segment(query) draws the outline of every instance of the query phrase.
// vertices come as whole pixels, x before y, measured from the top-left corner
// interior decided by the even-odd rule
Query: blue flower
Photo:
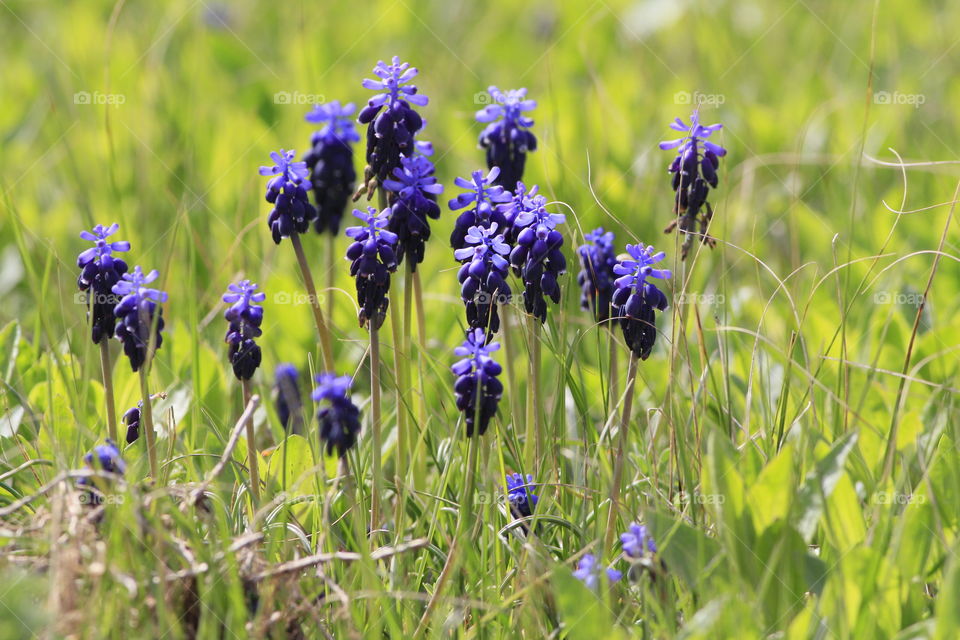
[[[648,553],[653,554],[657,552],[657,547],[653,537],[645,525],[633,523],[628,527],[628,531],[621,535],[621,541],[624,554],[630,558],[640,558],[644,556]]]
[[[507,229],[506,220],[503,213],[497,205],[511,201],[511,194],[495,183],[500,171],[498,167],[493,167],[485,177],[481,169],[472,173],[472,180],[456,177],[455,184],[459,187],[467,190],[449,201],[448,206],[454,211],[464,208],[468,209],[458,216],[451,237],[451,245],[455,250],[464,246],[464,237],[469,228],[475,226],[487,227],[493,222],[497,223],[501,229]]]
[[[556,303],[560,302],[560,290],[557,278],[566,271],[566,260],[562,252],[563,236],[555,227],[565,221],[565,215],[546,212],[547,199],[540,195],[535,195],[523,200],[523,209],[517,213],[513,221],[513,232],[517,240],[510,254],[510,262],[515,272],[524,282],[524,303],[526,311],[539,319],[542,323],[546,321],[547,307],[545,295]]]
[[[261,350],[254,340],[262,334],[261,326],[263,317],[263,308],[255,303],[262,302],[265,298],[265,294],[257,291],[258,285],[248,280],[243,280],[238,283],[229,285],[227,293],[222,296],[223,301],[231,305],[223,314],[230,324],[224,340],[229,344],[229,358],[236,377],[240,380],[249,380],[260,365],[262,357]]]
[[[513,245],[516,241],[516,236],[518,231],[514,227],[514,223],[517,216],[531,207],[530,199],[537,195],[539,187],[535,185],[529,190],[522,181],[518,181],[515,186],[514,190],[510,193],[510,199],[503,203],[497,205],[497,209],[503,214],[505,223],[504,232],[505,239],[507,243]]]
[[[578,562],[573,575],[580,580],[591,590],[596,590],[601,569],[594,554],[585,554]],[[605,572],[609,582],[615,582],[620,580],[622,576],[621,572],[611,568],[607,568]]]
[[[88,317],[92,313],[91,326],[93,342],[99,344],[103,338],[113,338],[115,329],[115,318],[113,312],[119,298],[112,292],[112,288],[127,270],[127,265],[124,260],[113,256],[113,252],[125,252],[130,250],[130,243],[125,241],[111,241],[107,239],[119,229],[119,225],[115,223],[107,227],[98,224],[91,231],[81,231],[80,238],[94,243],[94,247],[85,250],[79,254],[77,264],[81,269],[77,282],[79,290],[87,292]]]
[[[126,465],[114,441],[107,438],[104,444],[95,446],[92,452],[85,454],[84,461],[88,468],[95,471],[102,471],[120,476],[124,476]],[[77,485],[88,488],[82,499],[85,504],[96,506],[103,503],[103,494],[99,491],[98,486],[103,486],[101,482],[90,476],[86,476],[77,479]]]
[[[409,256],[411,268],[414,272],[417,265],[423,261],[425,245],[431,234],[428,218],[439,219],[440,209],[437,203],[437,197],[443,190],[443,186],[437,183],[434,164],[422,154],[401,158],[401,166],[393,169],[393,178],[383,180],[383,187],[389,191],[390,211],[388,229],[398,236],[396,251],[398,264],[402,262],[405,256]]]
[[[665,279],[672,277],[671,271],[664,269],[655,269],[652,265],[664,259],[664,252],[654,253],[653,246],[635,245],[627,244],[628,257],[622,259],[614,267],[614,272],[618,277],[614,283],[616,290],[612,297],[612,303],[620,320],[626,344],[637,357],[645,360],[649,355],[656,340],[655,310],[663,311],[667,306],[667,297],[654,285],[646,280],[650,277]]]
[[[609,319],[611,302],[616,275],[613,270],[617,262],[614,246],[614,233],[606,232],[601,226],[585,236],[586,244],[579,247],[577,251],[581,266],[577,281],[581,288],[581,309],[592,310],[596,322],[604,322]]]
[[[498,304],[500,300],[509,298],[512,292],[507,280],[509,262],[503,257],[509,254],[510,248],[504,241],[503,236],[497,234],[498,226],[497,222],[491,222],[489,227],[472,226],[464,237],[465,246],[454,252],[455,258],[463,263],[458,272],[458,280],[461,285],[461,297],[466,307],[467,323],[471,328],[485,331],[488,337],[492,337],[499,329],[500,323]]]
[[[342,458],[355,444],[361,429],[360,412],[348,395],[352,381],[349,376],[338,377],[330,373],[323,373],[316,376],[317,386],[312,395],[313,400],[321,406],[317,413],[321,440],[326,443],[327,454],[332,454],[335,449]]]
[[[304,233],[308,230],[310,221],[317,217],[317,211],[309,201],[307,190],[312,187],[308,179],[309,171],[305,162],[294,162],[295,151],[281,149],[277,152],[273,152],[269,155],[275,164],[271,166],[261,166],[259,170],[260,176],[275,176],[268,182],[265,199],[275,206],[268,217],[268,225],[271,230],[274,242],[279,245],[281,240],[296,233]]]
[[[347,228],[345,234],[353,240],[346,253],[346,258],[351,261],[350,274],[356,278],[357,297],[360,306],[359,317],[360,325],[378,329],[384,321],[389,302],[390,273],[397,269],[397,261],[394,247],[397,241],[397,235],[387,229],[389,208],[378,214],[374,207],[369,207],[367,212],[354,210],[354,216],[365,222],[367,226],[356,226]]]
[[[526,99],[527,90],[523,88],[515,90],[501,91],[495,86],[490,86],[488,90],[492,103],[477,112],[476,119],[482,123],[488,123],[480,135],[479,144],[485,149],[488,168],[499,167],[501,172],[496,183],[510,188],[522,179],[527,151],[537,150],[537,140],[533,133],[527,129],[533,125],[533,120],[522,113],[535,109],[536,101]]]
[[[531,517],[539,499],[533,492],[536,487],[531,474],[527,474],[526,479],[520,473],[506,474],[507,494],[507,498],[510,504],[510,510],[515,518]]]
[[[702,242],[712,247],[716,242],[706,234],[714,210],[707,201],[709,188],[717,188],[719,159],[727,154],[726,149],[708,140],[712,133],[722,128],[721,124],[701,125],[699,121],[699,108],[693,112],[689,126],[679,117],[669,125],[671,129],[686,134],[677,139],[661,142],[659,146],[662,150],[677,149],[677,154],[668,169],[672,176],[672,187],[676,193],[674,212],[679,218],[666,228],[668,232],[678,225],[681,233],[688,234],[684,241],[682,258],[686,258],[692,239],[691,234],[699,234]]]
[[[133,372],[139,371],[146,358],[151,326],[156,322],[155,343],[154,348],[159,349],[162,343],[161,331],[165,328],[160,305],[167,300],[167,293],[145,286],[156,280],[159,274],[156,269],[145,275],[139,266],[135,266],[133,272],[123,274],[122,279],[112,287],[112,292],[122,297],[113,311],[118,320],[115,331],[116,337],[121,340],[125,353],[130,361]]]
[[[138,405],[127,410],[122,417],[122,421],[127,427],[126,442],[130,444],[134,443],[139,437],[139,431],[140,427],[142,400]]]
[[[292,364],[284,363],[277,366],[275,374],[276,406],[278,416],[283,427],[293,433],[302,433],[300,413],[302,406],[297,369]]]
[[[309,172],[309,181],[312,186],[317,212],[312,224],[317,233],[328,231],[333,235],[337,235],[342,217],[354,188],[356,174],[353,164],[352,144],[360,139],[351,117],[355,108],[352,102],[342,106],[338,101],[316,105],[305,117],[306,121],[323,126],[312,135],[311,150],[302,158]]]
[[[364,88],[380,92],[373,96],[359,114],[358,123],[368,124],[365,181],[368,185],[374,176],[381,183],[391,175],[400,164],[401,156],[413,156],[414,136],[423,126],[423,119],[410,105],[425,106],[429,99],[418,92],[417,86],[408,84],[418,74],[418,70],[407,63],[401,63],[398,56],[394,56],[390,65],[380,60],[372,71],[379,79],[364,79],[362,84]]]
[[[489,355],[500,348],[499,343],[493,342],[486,345],[486,335],[482,329],[467,330],[466,339],[462,345],[455,348],[454,354],[463,357],[450,368],[457,377],[454,386],[456,406],[464,415],[467,437],[472,437],[475,431],[482,436],[488,428],[489,422],[496,413],[503,391],[503,384],[497,379],[503,368]]]

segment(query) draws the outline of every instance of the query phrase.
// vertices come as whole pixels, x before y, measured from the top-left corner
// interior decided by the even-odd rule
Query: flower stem
[[[619,503],[625,456],[625,446],[632,409],[635,385],[638,369],[638,359],[636,355],[631,353],[629,364],[623,408],[617,437],[618,441],[610,499],[610,503],[604,543],[604,550],[610,551],[618,515]]]
[[[424,380],[424,359],[426,355],[426,329],[420,277],[419,271],[413,271],[412,278],[418,330],[418,356],[417,360],[418,378],[420,390],[417,416],[419,433],[412,460],[414,483],[415,488],[422,490],[426,488],[426,465],[424,444],[423,432],[427,427],[427,401]]]
[[[109,349],[109,345],[107,339],[102,339],[100,343],[100,355],[102,375],[107,413],[108,431],[109,438],[115,442],[118,442],[117,420],[112,379],[112,370]]]
[[[289,237],[294,248],[306,289],[309,296],[320,340],[321,353],[326,371],[334,372],[334,363],[332,345],[329,329],[325,321],[319,302],[311,272],[298,233],[295,232]]]
[[[246,422],[246,431],[248,462],[252,499],[254,506],[258,505],[260,501],[260,483],[258,462],[259,458],[255,439],[253,415],[251,412]],[[252,394],[252,387],[249,380],[242,380],[243,402],[244,407],[249,405]]]
[[[326,303],[325,319],[328,319],[333,324],[334,304],[334,293],[336,270],[335,262],[336,240],[336,236],[330,232],[326,236],[326,246],[327,270],[326,274],[327,278],[326,293],[325,297]]]
[[[370,332],[370,360],[372,423],[373,477],[371,503],[371,531],[378,528],[380,516],[380,496],[382,479],[381,460],[381,406],[380,355],[379,332],[371,323]]]
[[[153,425],[152,406],[148,382],[148,372],[147,361],[140,368],[139,372],[142,401],[141,414],[151,475],[154,482],[157,482],[159,478],[155,439],[155,434]]]
[[[527,472],[538,476],[543,449],[540,407],[541,398],[540,389],[540,366],[541,354],[540,335],[541,325],[538,318],[528,315],[528,322],[530,329],[530,348],[528,386],[528,399],[526,421],[526,460]]]
[[[608,386],[608,399],[610,412],[616,415],[619,395],[618,390],[619,386],[618,357],[619,346],[613,334],[612,329],[608,332],[609,344],[609,363]]]

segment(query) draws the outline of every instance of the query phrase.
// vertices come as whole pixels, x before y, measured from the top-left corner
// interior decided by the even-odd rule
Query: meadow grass
[[[447,2],[396,0],[362,2],[77,2],[3,0],[0,186],[0,637],[282,637],[645,638],[954,638],[960,635],[958,364],[960,309],[957,234],[957,4],[948,2],[696,1]],[[404,267],[393,277],[392,314],[380,332],[382,423],[379,526],[368,533],[373,480],[368,332],[358,327],[355,291],[343,256],[347,238],[301,237],[332,337],[336,373],[352,375],[365,431],[343,463],[324,454],[307,394],[301,434],[285,435],[272,402],[272,371],[282,361],[295,364],[303,380],[324,369],[314,318],[292,248],[271,241],[259,167],[277,147],[306,151],[312,126],[302,120],[312,101],[366,101],[360,82],[377,60],[396,55],[420,68],[417,84],[432,101],[422,109],[446,203],[454,178],[484,167],[474,114],[488,85],[529,88],[540,148],[529,156],[526,173],[561,213],[569,268],[543,330],[532,331],[520,306],[506,308],[509,340],[496,358],[511,361],[498,416],[471,452],[454,399],[451,366],[465,326],[449,235],[455,215],[444,207],[419,270],[426,323],[403,319]],[[103,480],[105,504],[91,507],[75,484],[85,453],[108,435],[100,362],[76,288],[79,231],[115,221],[131,244],[130,263],[160,270],[167,327],[149,375],[160,469],[151,484],[143,438],[124,450],[125,482]],[[621,334],[597,325],[579,307],[574,248],[599,224],[616,232],[618,245],[643,241],[665,251],[673,275],[654,353],[637,367],[631,418],[619,441],[629,362]],[[679,236],[661,233],[672,218],[665,125],[697,103],[704,121],[725,123],[715,138],[728,149],[713,198],[715,249],[697,248],[681,263]],[[244,393],[227,363],[221,294],[243,276],[266,291],[262,366],[251,386],[262,490],[256,506],[249,495]],[[625,449],[616,534],[638,521],[652,530],[659,552],[619,582],[591,591],[571,573],[584,553],[627,573],[619,547],[604,546],[618,443]],[[533,471],[539,501],[532,521],[516,521],[504,500],[506,472]],[[115,342],[111,347],[117,415],[137,404],[141,384]],[[539,351],[541,363],[532,394],[529,356]],[[438,595],[438,576],[456,553]]]

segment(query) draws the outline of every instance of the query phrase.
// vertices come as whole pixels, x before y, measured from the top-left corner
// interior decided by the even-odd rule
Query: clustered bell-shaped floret
[[[95,471],[102,471],[119,476],[123,476],[126,470],[126,465],[115,442],[111,439],[107,438],[103,444],[95,446],[92,452],[88,452],[83,458],[88,469]],[[103,487],[102,483],[89,476],[78,478],[77,483],[80,487],[87,487],[84,500],[85,504],[92,506],[103,504],[103,494],[99,491],[98,485]]]
[[[472,173],[471,180],[459,177],[455,178],[455,184],[459,187],[467,190],[449,201],[448,206],[453,211],[467,209],[457,217],[450,241],[453,249],[459,249],[465,246],[464,236],[471,227],[488,227],[495,222],[502,230],[507,228],[506,219],[503,213],[497,205],[511,201],[511,194],[495,183],[500,171],[498,167],[492,167],[486,176],[479,170]]]
[[[579,560],[573,575],[580,580],[591,590],[596,590],[599,582],[599,576],[604,572],[609,582],[614,582],[619,581],[622,577],[622,572],[611,568],[604,569],[598,562],[596,557],[592,554],[586,554]]]
[[[161,331],[165,328],[160,304],[167,300],[167,293],[145,286],[156,280],[159,274],[156,269],[145,275],[139,266],[135,266],[133,272],[123,274],[122,279],[112,287],[112,292],[122,297],[113,311],[118,319],[115,330],[116,336],[123,344],[124,351],[130,362],[133,371],[138,371],[145,361],[150,340],[150,329],[155,323],[154,348],[159,349],[162,343]]]
[[[301,416],[302,403],[299,385],[299,375],[295,365],[284,363],[277,366],[275,373],[276,407],[279,419],[283,427],[293,433],[302,433]]]
[[[509,298],[511,290],[506,280],[509,264],[504,256],[509,254],[509,246],[503,241],[503,236],[497,234],[498,226],[496,222],[491,222],[489,228],[475,226],[470,228],[465,236],[466,246],[455,251],[455,257],[463,263],[458,272],[458,279],[461,285],[461,295],[466,307],[467,324],[473,329],[483,330],[490,339],[499,330],[500,322],[498,307],[500,302]]]
[[[556,303],[560,302],[560,290],[557,278],[566,271],[566,261],[562,252],[563,236],[555,227],[565,221],[565,215],[546,212],[547,199],[542,196],[536,195],[524,200],[524,210],[518,213],[513,222],[513,231],[517,241],[510,254],[510,262],[516,275],[520,277],[524,285],[523,298],[526,312],[538,318],[541,323],[546,322],[547,311],[546,296]]]
[[[310,222],[317,217],[317,211],[309,201],[307,192],[312,187],[308,179],[309,172],[305,162],[294,162],[295,151],[281,149],[277,152],[273,152],[269,155],[275,164],[271,166],[260,166],[259,173],[263,176],[275,176],[268,182],[265,199],[275,206],[268,217],[268,225],[275,243],[280,244],[282,238],[287,238],[297,233],[301,234],[307,232]]]
[[[223,297],[223,301],[231,305],[223,315],[230,324],[224,340],[229,344],[229,358],[236,377],[240,380],[249,380],[261,363],[262,356],[260,347],[254,340],[262,334],[261,326],[263,318],[263,308],[257,304],[265,299],[265,294],[257,291],[258,285],[248,280],[243,280],[238,283],[229,285],[228,291]]]
[[[581,290],[581,309],[592,311],[595,322],[606,322],[610,317],[612,298],[616,276],[613,269],[617,262],[614,246],[614,233],[605,232],[603,228],[597,228],[585,236],[586,243],[577,249],[581,267],[577,280]]]
[[[527,152],[537,150],[537,139],[529,129],[535,122],[523,113],[535,109],[536,101],[526,99],[527,90],[523,88],[515,90],[501,91],[495,86],[490,86],[488,92],[492,103],[475,113],[477,121],[488,124],[480,134],[479,143],[486,151],[487,168],[499,167],[501,172],[495,183],[510,188],[522,179]]]
[[[345,234],[354,240],[347,249],[346,258],[351,261],[350,273],[356,280],[358,302],[360,306],[359,317],[360,326],[368,326],[374,329],[380,329],[385,318],[389,302],[390,274],[397,269],[397,261],[394,247],[397,241],[397,235],[387,229],[389,208],[378,214],[374,207],[369,207],[367,212],[354,209],[354,216],[365,222],[365,226],[348,227]]]
[[[498,378],[503,368],[489,356],[501,347],[496,341],[486,345],[486,337],[483,329],[472,329],[467,332],[465,342],[454,350],[455,355],[463,357],[450,368],[457,377],[454,386],[456,405],[465,418],[467,438],[475,434],[482,435],[486,432],[490,421],[496,413],[503,391],[503,386]]]
[[[525,479],[520,473],[506,474],[507,493],[507,497],[510,507],[511,514],[517,519],[532,516],[534,510],[540,498],[532,492],[536,487],[532,474],[527,474]]]
[[[671,271],[663,269],[655,269],[652,265],[664,259],[664,252],[654,253],[653,246],[635,245],[626,245],[628,256],[616,264],[613,271],[618,277],[614,282],[616,289],[611,300],[620,319],[621,326],[627,347],[639,358],[644,360],[650,355],[656,339],[655,310],[663,311],[667,306],[667,298],[658,288],[646,279],[650,277],[665,279],[672,277]]]
[[[133,444],[139,437],[141,417],[142,400],[138,405],[127,410],[122,417],[123,423],[127,426],[126,441],[129,444]]]
[[[304,116],[307,122],[323,126],[312,135],[311,150],[302,158],[309,172],[309,181],[312,187],[317,214],[313,221],[314,230],[318,233],[328,232],[334,236],[338,234],[342,217],[353,191],[356,175],[353,163],[353,144],[359,140],[359,135],[356,131],[351,117],[355,109],[353,102],[342,106],[338,101],[317,105]]]
[[[431,234],[428,218],[439,219],[440,209],[436,198],[443,190],[443,186],[437,183],[434,164],[426,157],[420,154],[401,158],[401,165],[393,170],[392,177],[383,181],[383,187],[391,192],[389,199],[391,205],[388,229],[397,235],[396,253],[398,264],[402,263],[405,257],[410,261],[411,271],[415,271],[417,265],[423,261],[425,245]]]
[[[352,380],[349,376],[338,377],[331,373],[323,373],[316,376],[317,386],[312,395],[313,400],[320,405],[317,415],[320,431],[320,437],[329,455],[336,451],[341,458],[355,445],[361,429],[360,412],[348,395]]]
[[[657,546],[652,535],[644,524],[631,523],[627,531],[620,536],[623,552],[628,558],[635,559],[641,558],[648,554],[653,554],[657,552]]]
[[[113,252],[125,252],[130,250],[130,243],[126,241],[111,241],[107,239],[119,229],[119,225],[115,223],[107,227],[98,224],[90,231],[81,231],[80,238],[94,243],[94,247],[85,250],[79,254],[77,264],[81,269],[77,282],[79,289],[86,292],[86,300],[90,319],[93,342],[99,344],[104,338],[108,339],[114,336],[116,320],[114,313],[114,309],[120,298],[111,291],[113,287],[127,271],[128,267],[125,261],[117,257],[113,256]]]

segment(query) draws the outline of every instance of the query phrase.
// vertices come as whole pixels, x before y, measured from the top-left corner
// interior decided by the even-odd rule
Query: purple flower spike
[[[402,263],[404,257],[409,257],[412,272],[423,261],[426,242],[431,234],[428,218],[439,219],[440,209],[436,197],[443,192],[443,186],[436,181],[434,164],[423,155],[401,158],[401,165],[393,170],[392,177],[383,181],[383,187],[389,191],[390,215],[388,228],[398,236],[397,249],[397,263]]]
[[[137,372],[146,359],[151,327],[156,322],[155,349],[159,349],[162,343],[161,331],[165,328],[160,304],[167,301],[167,293],[146,286],[157,279],[159,274],[155,269],[147,274],[143,273],[140,267],[136,265],[133,272],[123,274],[122,279],[112,287],[112,292],[122,297],[114,309],[114,314],[118,319],[115,331],[116,337],[121,340],[125,353],[129,359],[133,371]]]
[[[449,201],[448,206],[454,211],[466,208],[456,221],[454,230],[451,235],[451,245],[455,250],[464,247],[464,236],[469,228],[475,226],[488,226],[492,223],[497,223],[501,230],[506,229],[506,217],[497,205],[511,201],[511,194],[495,183],[501,171],[496,167],[492,167],[485,177],[482,170],[472,172],[470,180],[458,177],[454,181],[458,187],[467,190]]]
[[[489,228],[474,226],[469,229],[464,237],[465,246],[454,252],[456,259],[463,263],[458,272],[458,280],[461,285],[461,297],[465,304],[468,325],[473,329],[485,331],[489,340],[499,330],[500,324],[498,306],[512,295],[511,289],[507,281],[509,263],[504,256],[509,254],[510,248],[498,232],[498,223],[491,222]]]
[[[351,103],[341,106],[337,100],[329,103],[317,105],[305,116],[306,121],[323,126],[312,135],[311,150],[302,158],[310,174],[309,181],[312,186],[317,212],[312,224],[317,233],[329,232],[333,235],[338,235],[342,217],[355,186],[356,174],[353,165],[353,143],[360,140],[351,117],[356,107]]]
[[[263,308],[256,304],[265,300],[265,294],[257,291],[258,285],[248,280],[243,280],[238,283],[229,285],[227,293],[222,296],[224,302],[231,304],[224,314],[230,324],[224,340],[229,344],[229,357],[236,377],[240,380],[250,380],[262,361],[261,349],[254,340],[262,334],[261,326],[263,318]]]
[[[77,264],[81,271],[77,279],[78,288],[86,293],[86,298],[93,342],[99,344],[104,337],[108,339],[114,337],[115,325],[114,309],[120,298],[112,292],[113,286],[118,283],[128,267],[125,261],[112,254],[130,251],[130,243],[126,241],[111,241],[107,239],[119,229],[119,224],[115,223],[107,227],[98,224],[90,231],[80,232],[80,238],[94,243],[94,247],[85,250],[79,254]]]
[[[586,554],[579,560],[573,575],[580,580],[591,590],[596,590],[602,569],[598,563],[596,557],[592,554]],[[609,582],[617,582],[623,577],[621,572],[611,568],[607,568],[605,572]]]
[[[455,348],[454,354],[464,358],[456,362],[451,369],[457,377],[454,386],[456,405],[465,418],[467,438],[473,437],[475,430],[478,435],[483,435],[487,429],[490,421],[495,414],[503,392],[503,384],[497,379],[503,368],[490,357],[491,353],[499,349],[500,345],[495,342],[487,344],[485,333],[482,329],[467,330],[466,339],[462,345]]]
[[[523,200],[520,209],[515,213],[512,230],[516,240],[510,255],[510,262],[516,275],[524,282],[524,303],[526,311],[544,323],[547,316],[546,296],[558,304],[560,300],[560,289],[557,278],[566,271],[566,260],[562,252],[563,237],[556,227],[565,222],[565,215],[552,213],[546,211],[547,201],[544,196],[534,195]]]
[[[537,139],[528,128],[534,125],[533,120],[522,113],[535,109],[536,101],[526,99],[527,90],[523,88],[514,90],[502,91],[495,86],[489,86],[488,91],[491,103],[476,113],[476,120],[487,125],[480,135],[479,144],[485,149],[488,168],[499,167],[501,171],[496,183],[504,186],[511,187],[522,180],[527,151],[536,151]]]
[[[665,254],[661,252],[655,253],[653,247],[640,245],[626,245],[628,257],[620,260],[613,268],[614,275],[620,276],[613,282],[616,289],[612,297],[612,302],[616,315],[620,317],[621,326],[627,346],[639,359],[645,359],[650,355],[656,339],[655,310],[663,311],[667,306],[667,298],[655,285],[647,281],[649,277],[664,279],[669,279],[672,275],[669,270],[653,268],[654,264],[664,259]]]
[[[312,186],[308,179],[309,171],[305,162],[294,162],[295,151],[281,149],[277,152],[273,152],[269,155],[275,164],[271,166],[261,166],[259,172],[261,176],[275,176],[268,182],[265,199],[275,206],[268,217],[268,225],[275,243],[280,244],[281,239],[289,237],[296,233],[304,233],[308,230],[310,221],[317,217],[317,211],[309,201],[307,191]]]
[[[346,258],[351,261],[350,273],[356,280],[357,295],[360,307],[359,318],[360,326],[369,326],[379,330],[385,318],[389,302],[388,295],[390,284],[390,274],[398,268],[395,247],[399,236],[387,229],[389,208],[379,213],[372,206],[366,211],[354,210],[354,216],[365,222],[366,226],[356,226],[347,228],[345,234],[353,240],[346,253]]]
[[[532,474],[527,474],[525,479],[520,473],[506,474],[507,494],[511,512],[515,518],[531,517],[540,498],[532,492],[536,487]]]
[[[578,275],[578,283],[581,288],[581,309],[591,310],[596,322],[606,322],[610,316],[611,299],[613,294],[616,275],[613,270],[617,262],[614,246],[614,234],[599,227],[585,236],[586,243],[578,248],[577,252],[581,263],[581,270]]]
[[[648,554],[653,554],[658,551],[657,546],[652,535],[646,526],[636,523],[632,523],[626,532],[621,535],[621,541],[624,554],[629,558],[636,559],[641,558]]]
[[[293,433],[299,434],[303,432],[301,415],[302,403],[300,392],[298,371],[294,365],[288,363],[284,363],[277,366],[275,374],[276,406],[278,416],[283,427]]]
[[[327,453],[332,454],[335,450],[341,458],[355,445],[361,429],[360,412],[348,395],[352,380],[349,376],[338,377],[331,373],[321,373],[316,376],[317,385],[312,395],[313,400],[320,405],[317,415],[320,431],[320,437],[326,446]]]

